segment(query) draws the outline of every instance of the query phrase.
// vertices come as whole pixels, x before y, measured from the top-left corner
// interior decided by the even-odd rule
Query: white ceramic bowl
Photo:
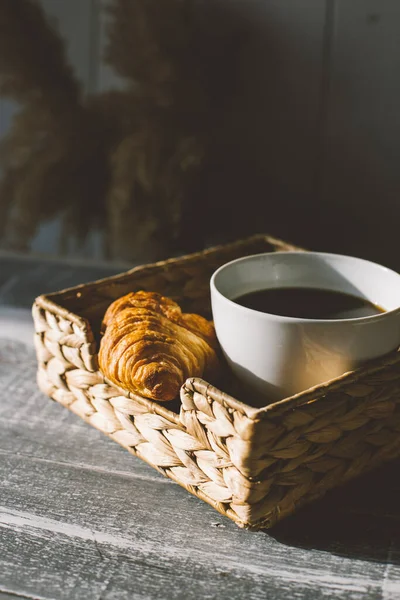
[[[294,394],[331,379],[357,367],[371,359],[379,357],[396,349],[400,344],[400,275],[392,270],[371,262],[354,257],[314,252],[281,252],[261,254],[242,258],[223,265],[213,275],[210,282],[213,317],[218,338],[227,361],[240,380],[256,393],[265,395],[267,401],[273,401]],[[307,287],[339,291],[365,298],[387,311],[375,316],[351,319],[331,320],[303,319],[273,315],[246,308],[233,301],[241,295],[259,290],[279,287]]]

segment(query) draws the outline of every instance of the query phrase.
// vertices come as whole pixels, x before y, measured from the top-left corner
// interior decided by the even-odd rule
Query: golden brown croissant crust
[[[138,291],[120,298],[111,304],[106,312],[103,322],[104,334],[100,343],[99,360],[100,369],[108,380],[129,391],[160,401],[167,401],[175,398],[187,377],[212,376],[218,371],[217,342],[213,324],[199,315],[182,313],[180,307],[172,300],[153,292]]]

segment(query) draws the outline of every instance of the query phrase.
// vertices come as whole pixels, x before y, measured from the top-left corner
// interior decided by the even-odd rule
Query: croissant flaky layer
[[[100,369],[108,380],[129,391],[160,401],[168,401],[176,398],[183,383],[188,377],[215,376],[219,368],[217,353],[217,342],[213,324],[199,315],[183,313],[175,301],[152,292],[139,291],[120,298],[111,304],[104,317],[103,324],[104,334],[100,343],[99,360]]]

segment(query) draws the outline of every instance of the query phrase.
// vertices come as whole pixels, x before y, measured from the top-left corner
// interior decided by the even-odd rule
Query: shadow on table
[[[348,558],[395,564],[400,564],[400,549],[398,545],[394,546],[394,540],[400,539],[400,460],[396,460],[327,494],[325,498],[301,509],[298,513],[284,520],[267,533],[283,544],[308,549],[315,549],[325,551]]]

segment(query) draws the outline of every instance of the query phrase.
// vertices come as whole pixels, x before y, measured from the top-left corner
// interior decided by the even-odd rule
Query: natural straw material
[[[210,316],[209,279],[213,271],[222,264],[237,257],[261,252],[292,250],[297,248],[266,236],[256,236],[247,240],[188,256],[134,269],[124,274],[37,298],[33,307],[39,386],[44,393],[68,408],[92,425],[243,527],[250,528],[269,527],[304,504],[321,496],[328,490],[400,454],[400,356],[398,352],[328,383],[260,409],[245,404],[200,379],[191,378],[182,386],[180,414],[140,396],[129,393],[108,383],[98,369],[97,356],[99,325],[105,310],[112,301],[128,292],[143,289],[162,293],[175,299],[186,310]]]

